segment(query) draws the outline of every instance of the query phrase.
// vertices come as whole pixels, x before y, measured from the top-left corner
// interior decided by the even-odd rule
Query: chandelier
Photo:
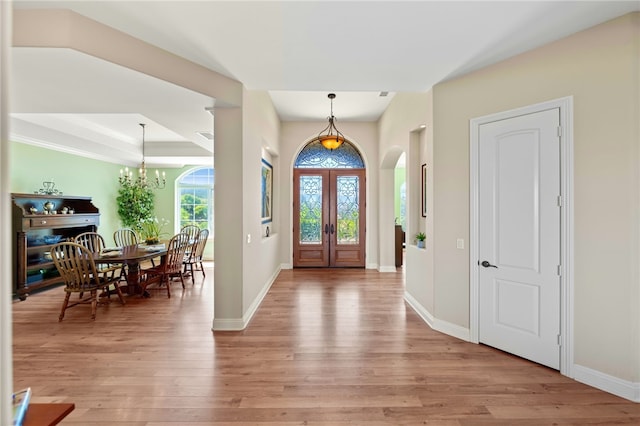
[[[333,116],[333,99],[337,96],[333,93],[329,93],[328,97],[331,101],[331,114],[328,118],[329,122],[328,126],[323,129],[318,135],[318,139],[321,143],[326,149],[332,150],[336,149],[340,147],[344,141],[344,137],[340,131],[336,127],[334,123],[337,119]],[[323,134],[324,131],[327,134]]]
[[[134,185],[142,188],[155,189],[164,189],[166,185],[166,176],[165,172],[162,172],[162,179],[158,170],[155,171],[155,178],[151,180],[147,178],[147,172],[145,164],[145,128],[146,124],[142,123],[138,123],[142,128],[142,162],[138,174],[138,176],[134,181],[133,176],[133,172],[126,167],[124,170],[120,169],[119,183],[123,186],[129,186]]]

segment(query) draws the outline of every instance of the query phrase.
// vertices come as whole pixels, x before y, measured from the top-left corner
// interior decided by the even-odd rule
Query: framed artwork
[[[261,179],[261,219],[263,224],[268,223],[272,221],[273,175],[273,168],[271,164],[262,158]]]
[[[427,165],[422,163],[421,170],[421,210],[422,217],[427,217]]]

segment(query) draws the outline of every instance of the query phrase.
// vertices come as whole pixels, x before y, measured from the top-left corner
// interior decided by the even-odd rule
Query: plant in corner
[[[140,185],[133,182],[122,182],[118,190],[117,202],[118,214],[124,227],[129,227],[139,232],[141,221],[149,219],[153,216],[154,204],[154,192],[147,186]]]
[[[422,232],[420,232],[416,234],[417,246],[420,248],[424,248],[425,246],[426,234]]]

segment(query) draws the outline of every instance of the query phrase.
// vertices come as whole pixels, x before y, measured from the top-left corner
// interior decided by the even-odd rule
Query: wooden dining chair
[[[195,284],[194,279],[194,270],[200,270],[203,274],[203,279],[206,275],[202,263],[202,259],[205,247],[208,239],[209,233],[209,229],[204,229],[199,231],[198,235],[191,247],[190,252],[185,254],[185,258],[183,262],[183,273],[189,271],[192,279],[192,283]]]
[[[86,232],[79,234],[74,238],[74,242],[83,246],[93,253],[100,253],[105,247],[104,239],[98,232]],[[111,280],[116,278],[116,272],[121,271],[125,266],[121,263],[105,263],[97,266],[97,270],[103,275],[103,278]],[[123,278],[122,272],[117,276],[118,280]],[[110,295],[109,290],[106,295]]]
[[[65,284],[65,297],[59,317],[59,323],[63,319],[67,308],[82,304],[91,304],[91,319],[95,321],[98,302],[98,296],[97,291],[101,289],[105,290],[113,284],[120,300],[123,305],[126,303],[117,282],[120,278],[105,279],[103,274],[99,273],[93,258],[93,253],[83,245],[72,242],[62,242],[53,246],[50,251],[54,264]],[[70,303],[70,297],[72,293],[79,293],[79,299],[75,302]],[[89,293],[89,297],[84,297],[84,293]]]
[[[196,225],[186,225],[181,228],[180,233],[184,233],[188,235],[190,243],[191,241],[192,243],[196,239],[199,232],[200,232],[200,228]]]
[[[186,250],[189,245],[189,238],[188,234],[180,233],[171,238],[167,247],[167,253],[159,265],[141,271],[142,278],[140,284],[143,295],[148,295],[147,290],[151,288],[162,289],[162,285],[166,286],[167,296],[171,298],[170,286],[172,277],[178,277],[181,279],[182,287],[185,288],[183,273],[182,268]]]
[[[115,231],[113,235],[115,245],[118,247],[122,247],[130,245],[138,244],[138,239],[135,231],[129,228],[122,228]]]
[[[114,232],[113,237],[116,247],[122,247],[139,244],[139,241],[136,232],[130,228],[120,228]],[[121,279],[126,280],[127,274],[126,267],[123,263],[120,275]],[[150,259],[152,266],[156,266],[155,265],[154,259]]]
[[[192,225],[185,225],[181,228],[180,233],[184,233],[188,235],[189,245],[186,251],[186,255],[190,255],[192,247],[196,240],[197,236],[200,232],[200,228],[196,225],[190,224]]]

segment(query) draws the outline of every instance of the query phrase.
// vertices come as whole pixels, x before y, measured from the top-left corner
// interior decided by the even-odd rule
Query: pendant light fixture
[[[147,172],[145,162],[145,128],[146,124],[142,123],[138,123],[142,128],[142,161],[138,176],[134,182],[133,177],[133,172],[127,168],[123,171],[121,168],[120,172],[119,183],[124,186],[130,186],[134,185],[142,188],[157,189],[164,189],[166,185],[166,175],[163,171],[161,180],[160,174],[157,169],[155,173],[155,179],[151,180],[147,180]]]
[[[340,131],[336,127],[334,121],[338,120],[333,116],[333,99],[337,96],[333,93],[329,93],[328,96],[331,102],[331,114],[328,118],[329,122],[328,126],[323,129],[318,136],[318,139],[321,143],[326,149],[332,150],[336,149],[340,147],[344,141],[344,137]]]

